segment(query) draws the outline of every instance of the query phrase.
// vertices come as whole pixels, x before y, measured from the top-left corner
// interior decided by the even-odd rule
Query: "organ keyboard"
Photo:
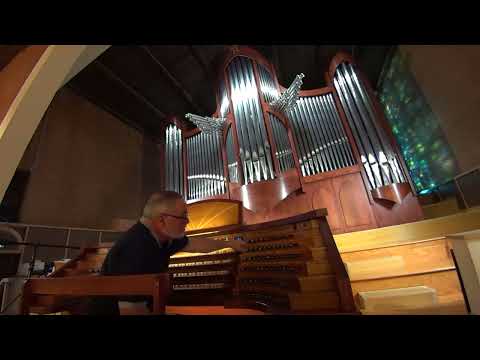
[[[173,290],[168,302],[169,305],[224,305],[225,301],[231,298],[238,259],[238,254],[232,248],[228,248],[206,253],[180,253],[171,257],[169,267],[169,271]]]

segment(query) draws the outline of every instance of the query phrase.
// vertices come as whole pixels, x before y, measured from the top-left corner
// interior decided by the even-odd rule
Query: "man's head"
[[[185,233],[185,228],[189,221],[186,204],[182,196],[176,192],[170,191],[163,191],[165,192],[155,193],[150,196],[144,208],[143,215],[143,219],[147,219],[152,229],[159,239],[170,239],[183,237]]]

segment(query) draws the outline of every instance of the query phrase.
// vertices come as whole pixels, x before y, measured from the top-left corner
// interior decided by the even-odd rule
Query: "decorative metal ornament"
[[[221,133],[226,118],[204,117],[194,114],[188,113],[184,116],[194,123],[203,132],[210,134],[215,133]]]
[[[302,79],[306,76],[302,73],[297,75],[292,83],[286,91],[278,98],[270,103],[270,106],[276,110],[281,112],[286,113],[291,110],[296,106],[297,101],[299,97],[299,93],[301,86],[303,83]]]

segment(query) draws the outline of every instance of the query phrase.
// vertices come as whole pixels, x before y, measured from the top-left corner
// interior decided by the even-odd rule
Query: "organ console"
[[[245,251],[241,253],[229,248],[203,253],[179,253],[171,257],[168,274],[124,276],[100,276],[98,272],[109,248],[101,247],[84,249],[82,253],[46,278],[29,280],[26,284],[22,307],[24,313],[47,313],[63,311],[82,313],[81,301],[76,301],[80,297],[108,295],[113,296],[127,296],[138,295],[154,297],[154,313],[164,313],[166,305],[222,305],[229,307],[260,309],[266,312],[284,314],[309,312],[318,313],[352,313],[356,312],[348,276],[335,244],[327,222],[325,210],[318,210],[291,218],[251,225],[234,225],[190,231],[186,235],[199,241],[207,237],[220,241],[242,241],[245,245]]]

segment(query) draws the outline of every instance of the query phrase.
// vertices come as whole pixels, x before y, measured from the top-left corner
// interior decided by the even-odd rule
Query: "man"
[[[165,191],[160,193],[156,193],[151,196],[145,205],[141,219],[134,225],[116,242],[107,255],[101,269],[101,275],[130,275],[164,273],[168,271],[169,257],[180,250],[189,251],[194,250],[185,234],[185,228],[189,222],[186,204],[182,196],[174,191]],[[151,311],[151,299],[132,297],[124,298],[98,297],[91,300],[89,307],[89,314],[120,315],[118,301],[122,300],[132,302],[147,301],[147,306]],[[201,241],[208,241],[211,248],[216,249],[226,246],[214,240],[204,239]]]

